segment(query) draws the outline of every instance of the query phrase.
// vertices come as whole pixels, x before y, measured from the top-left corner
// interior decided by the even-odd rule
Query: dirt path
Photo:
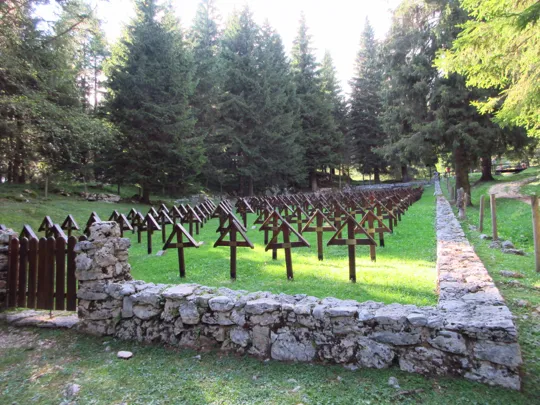
[[[530,197],[520,193],[520,187],[537,179],[536,177],[532,177],[519,181],[511,182],[507,182],[495,185],[490,188],[489,191],[490,194],[496,194],[496,198],[501,198],[516,199],[526,203],[530,205]]]

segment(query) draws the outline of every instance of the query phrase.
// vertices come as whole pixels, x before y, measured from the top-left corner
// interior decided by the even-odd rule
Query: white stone
[[[133,353],[129,351],[120,351],[117,353],[117,357],[121,359],[125,359],[125,360],[129,359],[133,357]]]

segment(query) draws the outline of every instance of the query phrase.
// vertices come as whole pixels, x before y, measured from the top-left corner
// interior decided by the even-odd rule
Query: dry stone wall
[[[93,334],[110,335],[123,339],[201,349],[212,348],[277,360],[344,364],[350,368],[385,368],[396,364],[404,371],[436,375],[456,375],[490,384],[520,389],[519,366],[521,362],[516,329],[509,311],[482,264],[466,240],[446,200],[439,196],[437,213],[439,289],[441,297],[437,307],[428,307],[326,298],[322,299],[304,294],[292,295],[242,291],[189,284],[171,286],[131,280],[129,265],[127,261],[129,240],[119,237],[119,228],[113,221],[92,224],[90,240],[78,244],[77,275],[80,282],[78,311],[81,329]]]
[[[5,230],[0,230],[0,311],[6,307],[7,303],[7,295],[8,261],[8,247],[10,239],[14,237],[18,237],[18,234],[11,229],[7,229]]]

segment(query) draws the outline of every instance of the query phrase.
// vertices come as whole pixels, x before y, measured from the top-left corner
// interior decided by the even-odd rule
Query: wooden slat
[[[47,262],[47,241],[44,237],[39,240],[38,257],[38,269],[37,292],[37,309],[45,309],[46,284]]]
[[[18,275],[19,255],[19,251],[20,243],[18,238],[11,238],[9,245],[9,250],[8,283],[8,307],[15,307],[17,304],[17,283]]]
[[[75,275],[75,262],[76,254],[74,250],[75,246],[77,243],[77,238],[73,237],[68,238],[67,257],[67,304],[66,309],[71,311],[76,310],[77,302],[76,296],[77,290],[77,283]]]
[[[63,238],[56,238],[56,262],[55,295],[54,293],[55,301],[55,310],[65,310],[65,285],[66,281],[65,272],[66,262],[65,264],[66,248],[66,240]]]
[[[17,307],[26,307],[26,300],[27,278],[27,272],[28,254],[29,242],[27,238],[21,238],[20,243],[19,255],[18,288],[18,292]]]
[[[37,273],[38,275],[38,244],[39,242],[37,238],[30,239],[29,245],[28,264],[29,264],[28,275],[28,297],[27,304],[28,308],[36,308]]]
[[[45,297],[45,302],[44,300],[45,309],[54,309],[54,297],[55,255],[55,245],[56,243],[55,238],[51,237],[47,239],[47,255],[46,270]]]

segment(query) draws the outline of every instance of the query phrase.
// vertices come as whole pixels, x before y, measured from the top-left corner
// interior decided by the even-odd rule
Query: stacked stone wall
[[[7,302],[7,295],[8,261],[8,252],[9,242],[12,237],[16,237],[19,235],[11,229],[5,230],[0,230],[0,311],[6,308]]]
[[[437,308],[326,298],[322,299],[304,294],[291,295],[241,291],[190,284],[172,286],[131,280],[127,256],[129,240],[120,238],[118,226],[113,222],[92,224],[90,240],[79,243],[77,262],[77,276],[80,282],[78,311],[81,329],[94,334],[115,336],[122,339],[200,349],[213,348],[277,360],[344,364],[350,368],[384,368],[396,365],[405,371],[434,375],[453,375],[515,389],[520,389],[519,369],[521,358],[516,329],[511,314],[484,267],[465,238],[446,200],[438,196],[437,230],[438,236],[438,263],[440,298]]]

